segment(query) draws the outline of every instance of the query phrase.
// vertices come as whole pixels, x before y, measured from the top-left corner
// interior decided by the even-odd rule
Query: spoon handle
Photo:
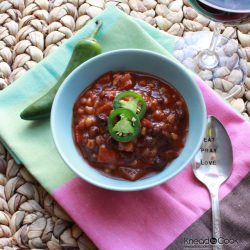
[[[214,250],[222,250],[222,246],[218,241],[221,235],[221,227],[220,212],[219,208],[218,189],[214,189],[216,190],[210,190],[212,205],[212,213],[213,231],[213,239],[214,237],[212,244],[214,244],[213,249]]]

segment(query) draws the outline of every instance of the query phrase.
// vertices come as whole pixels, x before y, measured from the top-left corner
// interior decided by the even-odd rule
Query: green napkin
[[[94,23],[96,19],[103,20],[103,25],[97,36],[97,40],[102,44],[103,52],[113,50],[125,48],[137,48],[151,50],[165,55],[171,57],[174,47],[175,37],[158,31],[141,20],[129,17],[114,6],[110,6],[95,18],[68,40],[53,53],[13,83],[6,89],[0,92],[0,140],[7,148],[18,163],[23,163],[38,181],[50,192],[76,176],[63,161],[56,150],[51,133],[49,119],[41,121],[24,121],[19,116],[21,111],[55,84],[56,80],[63,72],[71,55],[74,45],[81,39],[89,36],[95,25]]]

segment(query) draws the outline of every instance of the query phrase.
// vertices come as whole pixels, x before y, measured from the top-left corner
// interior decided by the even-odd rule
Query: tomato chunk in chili
[[[92,83],[88,88],[83,91],[74,104],[73,113],[73,132],[75,143],[84,159],[93,167],[112,177],[134,181],[143,177],[151,173],[162,171],[170,162],[177,158],[184,146],[188,132],[189,122],[189,116],[187,106],[183,98],[177,90],[167,83],[151,75],[134,72],[108,72]],[[127,142],[119,142],[115,140],[110,136],[107,125],[109,116],[113,109],[113,102],[116,96],[123,91],[132,91],[142,96],[148,106],[145,114],[141,121],[141,130],[138,136],[131,141]]]

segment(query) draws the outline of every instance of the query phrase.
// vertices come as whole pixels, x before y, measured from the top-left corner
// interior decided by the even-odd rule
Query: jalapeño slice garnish
[[[124,108],[120,108],[113,110],[109,116],[108,123],[108,129],[111,136],[117,141],[122,142],[126,142],[130,141],[135,138],[139,134],[140,130],[140,120],[138,116],[132,111],[128,109]]]
[[[145,101],[142,96],[134,92],[129,91],[125,91],[118,94],[114,100],[113,105],[114,109],[123,108],[124,108],[128,109],[132,111],[141,119],[145,114],[147,106]]]

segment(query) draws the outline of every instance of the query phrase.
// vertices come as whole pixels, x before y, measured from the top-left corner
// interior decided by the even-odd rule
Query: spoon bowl
[[[193,163],[193,170],[196,177],[198,179],[204,184],[209,187],[214,186],[219,186],[231,175],[233,158],[232,147],[230,139],[224,127],[218,119],[213,116],[208,117],[206,133],[204,138],[200,149],[198,153],[195,157]]]

